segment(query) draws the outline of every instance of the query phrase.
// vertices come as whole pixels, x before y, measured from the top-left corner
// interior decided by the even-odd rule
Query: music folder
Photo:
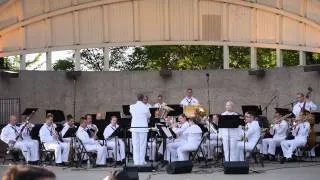
[[[244,127],[245,123],[244,120],[240,118],[240,115],[221,115],[219,119],[218,128],[238,128],[239,125],[243,125]]]
[[[115,129],[113,133],[110,135],[108,139],[112,139],[112,138],[117,136],[118,138],[122,138],[123,136],[123,127],[122,129],[119,125],[119,127]]]
[[[72,127],[71,129],[70,127],[64,135],[63,138],[67,138],[74,137],[76,136],[77,128],[76,127]]]
[[[161,136],[165,138],[170,138],[168,139],[172,138],[176,138],[176,135],[172,129],[167,127],[164,125],[160,123],[156,124],[156,125],[160,132]]]

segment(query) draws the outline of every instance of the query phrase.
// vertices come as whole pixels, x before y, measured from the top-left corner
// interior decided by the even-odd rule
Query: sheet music
[[[172,138],[173,136],[169,129],[167,127],[163,126],[161,128],[167,137],[168,138]]]

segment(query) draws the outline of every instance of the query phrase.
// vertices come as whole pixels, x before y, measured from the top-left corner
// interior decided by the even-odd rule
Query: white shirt
[[[1,140],[8,144],[10,140],[12,141],[16,141],[16,137],[18,136],[20,132],[20,128],[18,126],[14,126],[10,124],[7,125],[2,129],[1,134]]]
[[[310,129],[310,123],[308,122],[302,122],[304,123],[299,123],[293,131],[293,135],[295,136],[295,139],[307,141],[307,139],[309,135]]]
[[[106,127],[104,130],[104,134],[103,132],[104,139],[108,139],[112,134],[119,126],[120,125],[116,124],[115,128],[111,123],[107,126]]]
[[[294,105],[293,110],[294,111],[292,111],[296,117],[297,118],[298,118],[301,111],[302,106],[303,108],[304,102],[298,102]],[[305,109],[309,111],[313,111],[317,110],[317,105],[316,105],[311,101],[307,102],[306,101],[305,108]]]
[[[194,124],[191,125],[191,126],[186,129],[183,133],[183,135],[187,137],[187,142],[198,143],[200,143],[202,134],[202,130],[201,129],[198,125]]]
[[[56,143],[59,141],[53,136],[55,133],[55,129],[54,125],[49,126],[45,123],[40,129],[39,134],[41,142],[48,143]]]
[[[146,104],[145,104],[141,101],[137,101],[136,104],[130,105],[130,112],[132,116],[131,129],[132,132],[148,132],[148,118],[152,117],[151,116],[150,111]],[[134,128],[134,127],[138,127],[139,128]]]
[[[180,105],[186,106],[191,105],[199,105],[199,102],[196,98],[192,97],[191,98],[185,97],[180,103]]]
[[[189,124],[188,121],[185,121],[183,124],[182,123],[180,128],[174,128],[172,129],[177,136],[177,140],[178,139],[186,140],[186,138],[187,137],[183,136],[183,132],[187,129],[189,128]]]
[[[23,139],[27,140],[31,140],[32,139],[30,135],[32,129],[35,125],[31,123],[30,122],[27,126],[27,127],[24,128],[22,134]],[[22,129],[25,125],[27,123],[23,122],[20,126],[20,129]]]
[[[221,136],[228,136],[228,132],[229,134],[229,136],[233,138],[239,137],[239,129],[237,128],[220,128],[219,131]],[[239,115],[236,112],[226,111],[222,113],[220,114],[222,115]]]
[[[240,132],[241,136],[245,136],[248,140],[248,143],[251,143],[256,144],[260,137],[260,127],[258,121],[252,121],[251,123],[247,123],[245,127],[248,128],[245,131],[241,129],[240,128],[241,134]]]
[[[152,105],[148,103],[146,104],[145,104],[148,108],[152,108]]]
[[[271,134],[273,135],[273,139],[285,139],[287,135],[288,125],[288,123],[284,120],[283,120],[279,123],[274,125],[271,130]]]
[[[163,103],[160,104],[160,103],[153,104],[155,105],[152,107],[159,108],[160,108],[167,105],[167,104],[163,102]]]
[[[91,145],[96,144],[96,141],[92,138],[90,138],[87,132],[84,128],[80,126],[77,131],[76,134],[77,137],[81,140],[84,145]]]

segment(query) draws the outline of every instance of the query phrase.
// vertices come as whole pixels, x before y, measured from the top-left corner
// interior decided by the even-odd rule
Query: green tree
[[[258,68],[262,69],[267,68],[271,68],[276,67],[276,53],[275,49],[263,48],[258,48],[257,51],[257,62]]]
[[[234,46],[236,47],[229,47],[230,59],[230,68],[249,68],[250,66],[250,48],[248,47],[238,47]]]
[[[66,58],[68,59],[59,60],[53,65],[53,69],[56,71],[69,71],[74,70],[74,63],[72,58]]]
[[[283,66],[295,66],[299,65],[299,55],[298,51],[290,50],[282,50],[283,56]]]

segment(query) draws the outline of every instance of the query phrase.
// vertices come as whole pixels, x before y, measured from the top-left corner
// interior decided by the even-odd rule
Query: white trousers
[[[147,140],[147,132],[132,132],[132,137],[133,153],[133,157],[134,165],[142,165],[146,164],[145,159],[146,152]]]
[[[57,163],[68,162],[68,158],[70,145],[69,143],[61,142],[57,143],[44,143],[45,148],[48,150],[54,150],[55,154],[55,162]]]
[[[85,145],[86,150],[90,152],[95,151],[97,152],[97,156],[96,163],[98,165],[105,165],[106,163],[107,155],[108,157],[107,148],[105,146],[101,146],[98,142],[95,144],[89,144]]]
[[[283,141],[282,139],[275,139],[271,138],[267,138],[262,140],[262,147],[260,152],[265,155],[269,154],[274,155],[275,155],[276,149],[276,147],[279,147],[282,140]]]
[[[181,146],[187,143],[187,141],[183,140],[178,140],[177,142],[177,140],[173,142],[167,144],[167,157],[169,161],[174,162],[179,160],[178,158],[178,154],[177,149]],[[180,156],[182,156],[181,154]]]
[[[228,141],[228,136],[222,136],[222,141],[223,145],[224,155],[225,161],[229,161],[229,152],[230,154],[230,161],[239,161],[239,154],[237,150],[237,146],[238,140],[237,142],[237,137],[231,136],[230,137]],[[229,151],[229,147],[230,145],[230,149]]]
[[[222,143],[218,138],[218,142],[217,139],[210,139],[210,142],[209,140],[208,138],[205,143],[202,144],[202,148],[205,154],[207,154],[208,158],[208,159],[212,159],[213,157],[213,153],[215,152],[216,148],[221,146],[222,144]],[[209,142],[210,143],[210,147],[209,144]]]
[[[192,151],[196,151],[200,143],[200,141],[195,141],[197,142],[189,142],[185,143],[177,148],[178,161],[184,161],[189,160],[189,153]]]
[[[166,160],[170,160],[170,153],[168,149],[168,144],[173,142],[173,139],[168,139],[167,137],[166,142],[166,148],[164,152],[163,149],[164,146],[163,141],[161,143],[158,150],[158,153],[163,155],[165,161]],[[176,141],[178,141],[177,139]]]
[[[116,138],[110,140],[108,140],[106,146],[107,144],[107,147],[112,149],[113,151],[114,159],[116,159],[116,161],[120,161],[124,159],[125,159],[125,145],[123,140],[118,138],[117,137],[117,141],[116,143]],[[117,147],[116,145],[117,143]]]
[[[236,150],[238,154],[239,160],[240,161],[244,161],[244,155],[245,157],[244,153],[249,152],[251,152],[256,144],[257,143],[250,142],[246,142],[245,145],[243,141],[239,141],[241,142],[237,142],[237,146]]]
[[[305,146],[307,142],[306,140],[300,139],[295,139],[291,140],[285,140],[281,142],[281,146],[283,153],[284,157],[288,158],[292,158],[292,156],[293,152],[297,149],[296,148]]]

